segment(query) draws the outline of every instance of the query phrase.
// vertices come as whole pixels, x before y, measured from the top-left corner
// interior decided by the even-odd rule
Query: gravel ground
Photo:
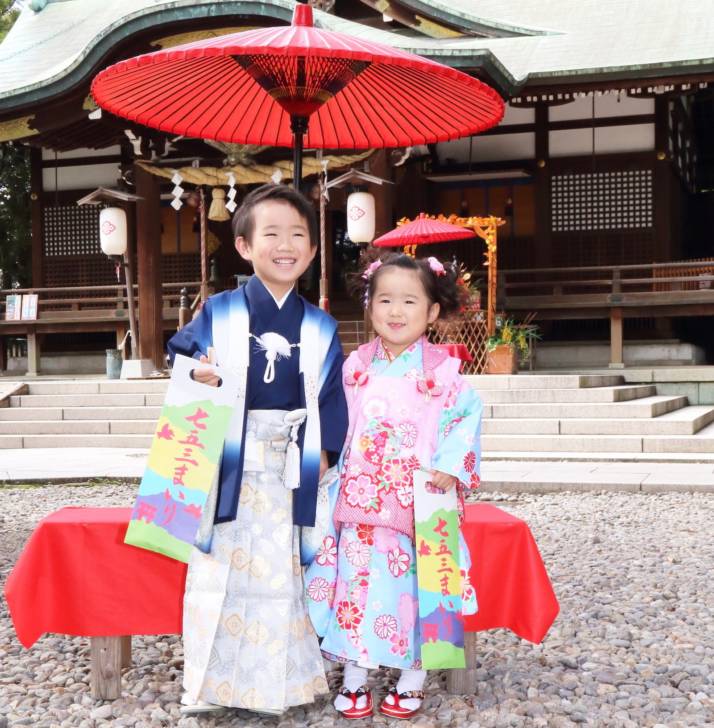
[[[542,646],[531,645],[502,630],[479,635],[481,681],[475,696],[449,696],[444,690],[445,673],[430,673],[424,710],[410,722],[393,721],[376,715],[372,722],[417,726],[562,726],[581,725],[671,728],[682,726],[714,726],[714,538],[714,496],[681,494],[562,493],[500,497],[489,494],[488,499],[530,523],[561,603],[561,613]],[[293,709],[280,718],[261,717],[245,712],[228,711],[213,717],[180,717],[178,710],[181,691],[182,647],[177,636],[134,638],[133,666],[124,674],[122,698],[105,703],[91,699],[88,683],[88,640],[63,636],[45,636],[27,652],[16,640],[4,600],[0,612],[0,728],[11,726],[117,726],[197,728],[219,726],[275,726],[279,728],[345,725],[326,700],[306,709]],[[81,487],[54,485],[37,488],[0,488],[0,584],[4,580],[39,518],[64,505],[131,505],[136,486],[112,485]],[[381,672],[372,676],[373,684],[382,693],[391,676]],[[329,674],[331,686],[340,683],[338,671]]]

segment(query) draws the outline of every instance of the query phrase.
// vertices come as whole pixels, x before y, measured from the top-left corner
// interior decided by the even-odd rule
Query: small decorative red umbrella
[[[408,52],[343,34],[313,27],[312,7],[303,3],[295,6],[292,25],[258,29],[195,42],[121,61],[97,74],[91,87],[96,102],[107,111],[135,122],[173,134],[235,143],[294,147],[294,185],[300,184],[303,141],[311,148],[356,149],[394,147],[437,142],[479,133],[500,122],[505,104],[493,89],[464,73]]]
[[[404,251],[413,256],[416,246],[424,244],[430,244],[478,237],[472,229],[455,225],[430,218],[425,213],[421,213],[415,220],[399,226],[373,241],[374,247],[404,247]]]

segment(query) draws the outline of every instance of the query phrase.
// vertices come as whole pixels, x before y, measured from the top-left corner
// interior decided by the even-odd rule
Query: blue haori
[[[226,295],[214,296],[212,315],[212,340],[217,353],[218,365],[229,369],[238,376],[239,386],[238,397],[224,446],[221,468],[221,480],[214,506],[213,517],[216,524],[234,519],[239,502],[245,455],[244,451],[247,383],[250,360],[250,316],[243,288]],[[293,517],[295,525],[314,526],[322,441],[319,405],[319,395],[330,372],[340,367],[341,348],[334,346],[336,323],[313,306],[305,305],[300,327],[299,366],[306,417],[301,439],[302,443],[299,473],[299,485],[293,505]],[[205,552],[210,548],[210,542],[200,538],[196,545]],[[266,366],[264,375],[272,380],[275,371]],[[314,553],[302,553],[303,562],[309,562]]]
[[[210,551],[206,553],[194,548],[189,566],[184,604],[184,639],[185,653],[184,684],[189,702],[201,700],[212,704],[278,714],[290,707],[314,701],[315,697],[328,691],[318,641],[307,614],[299,552],[299,529],[292,523],[292,501],[294,491],[286,487],[283,479],[286,452],[294,419],[289,411],[249,411],[246,420],[246,438],[260,444],[257,450],[263,457],[246,458],[236,520],[214,525],[211,517],[204,514],[204,527],[212,532]]]

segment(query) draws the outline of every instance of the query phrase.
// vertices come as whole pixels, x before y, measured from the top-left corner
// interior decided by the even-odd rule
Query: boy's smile
[[[254,271],[257,276],[277,299],[281,298],[292,288],[299,277],[305,272],[317,252],[311,245],[308,223],[293,206],[286,202],[278,200],[266,200],[256,205],[253,211],[253,234],[250,242],[241,236],[236,239],[236,248],[241,256],[252,263]]]

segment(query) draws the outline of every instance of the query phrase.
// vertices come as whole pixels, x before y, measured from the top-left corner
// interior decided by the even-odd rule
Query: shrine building
[[[506,220],[498,232],[498,310],[519,319],[534,312],[543,337],[536,365],[543,368],[618,365],[664,359],[685,364],[714,363],[714,343],[710,334],[714,296],[714,0],[683,3],[660,0],[554,2],[471,0],[327,0],[312,2],[317,26],[405,49],[471,74],[493,87],[508,102],[502,124],[477,136],[427,146],[365,153],[330,149],[330,177],[354,167],[395,183],[370,189],[377,199],[376,236],[391,230],[398,219],[420,214],[495,215]],[[11,280],[0,293],[0,366],[9,367],[17,340],[28,339],[28,370],[44,371],[51,358],[71,349],[88,353],[121,343],[127,328],[126,303],[113,263],[99,250],[99,206],[76,203],[101,186],[140,197],[126,204],[138,297],[138,342],[142,356],[163,367],[165,338],[177,327],[180,291],[186,287],[190,305],[197,302],[203,281],[216,290],[236,286],[236,277],[250,273],[233,248],[229,222],[219,205],[228,187],[216,170],[235,168],[239,196],[279,172],[289,179],[290,151],[181,138],[138,125],[97,109],[89,90],[97,72],[122,59],[191,41],[252,28],[290,23],[293,0],[232,1],[163,0],[30,0],[0,47],[0,141],[29,146],[31,160],[32,280],[21,281],[23,291],[38,293],[38,320],[10,325],[2,319]],[[346,294],[343,275],[354,267],[359,248],[347,238],[344,188],[331,191],[326,220],[327,257],[333,314],[346,322],[360,320],[360,309]],[[483,244],[471,241],[430,249],[430,254],[457,258],[482,276]],[[214,195],[219,213],[201,221],[195,191],[204,193],[206,212]],[[171,179],[178,170],[185,185],[184,204],[176,210]],[[305,192],[313,195],[319,163],[306,160]],[[317,301],[316,271],[301,282],[301,293]],[[200,260],[201,224],[208,258]]]

